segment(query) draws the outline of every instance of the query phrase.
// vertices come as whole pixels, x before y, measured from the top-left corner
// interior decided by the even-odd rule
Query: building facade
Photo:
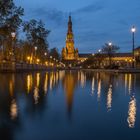
[[[71,16],[69,16],[68,27],[68,29],[66,39],[66,45],[62,50],[62,60],[73,61],[77,60],[78,58],[78,49],[76,48],[75,50],[74,43],[74,37],[72,27],[72,23]]]

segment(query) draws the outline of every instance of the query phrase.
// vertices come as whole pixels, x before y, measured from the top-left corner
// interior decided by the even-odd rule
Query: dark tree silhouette
[[[58,60],[60,59],[60,55],[57,48],[52,48],[50,51],[49,55]]]
[[[103,53],[107,55],[109,59],[109,65],[111,68],[111,64],[112,60],[111,59],[114,53],[116,53],[120,48],[117,46],[110,43],[109,45],[109,43],[105,43],[105,45],[103,45],[102,52]]]
[[[44,52],[48,52],[48,43],[47,38],[50,31],[45,28],[45,25],[41,20],[39,21],[33,19],[31,20],[23,23],[23,31],[25,32],[27,40],[29,43],[32,49],[33,52],[34,50],[35,45],[37,48],[37,52],[36,52],[38,57],[42,59],[43,59],[44,55]]]

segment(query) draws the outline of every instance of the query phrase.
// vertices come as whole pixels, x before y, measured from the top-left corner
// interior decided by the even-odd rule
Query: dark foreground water
[[[0,74],[0,140],[139,140],[140,138],[140,74],[115,74],[74,71],[62,71],[58,72],[51,72],[19,74]]]

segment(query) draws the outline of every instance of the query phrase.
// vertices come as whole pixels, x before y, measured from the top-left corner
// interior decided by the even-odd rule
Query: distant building
[[[62,60],[70,61],[74,61],[78,59],[78,49],[76,48],[75,50],[74,43],[74,37],[72,29],[72,23],[71,16],[69,16],[68,27],[68,29],[66,39],[66,45],[62,50]]]
[[[78,60],[80,61],[84,61],[88,58],[92,56],[92,53],[79,53],[79,57]]]
[[[71,16],[69,16],[68,27],[68,29],[66,39],[66,45],[62,50],[62,58],[63,62],[68,65],[72,64],[72,65],[77,63],[79,64],[85,61],[90,57],[94,56],[94,54],[90,53],[78,53],[78,49],[74,47],[74,37],[72,29],[72,23]],[[115,65],[122,67],[132,67],[133,60],[133,56],[132,53],[114,53],[111,58],[112,64]],[[99,55],[104,58],[100,64],[98,64],[98,61],[94,62],[93,62],[95,66],[97,65],[103,68],[109,65],[109,58],[107,54],[102,53]],[[135,49],[135,65],[136,67],[140,67],[140,47],[136,48]]]

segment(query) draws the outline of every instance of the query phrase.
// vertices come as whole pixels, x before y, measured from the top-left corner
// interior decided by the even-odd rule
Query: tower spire
[[[62,51],[62,55],[63,59],[68,60],[76,60],[78,57],[78,49],[75,49],[74,46],[74,37],[72,29],[72,23],[71,14],[69,14],[68,25],[68,29],[66,39],[66,46]]]
[[[69,21],[71,21],[71,13],[69,13]]]
[[[68,25],[68,33],[72,33],[72,25],[71,14],[69,14],[69,18]]]

